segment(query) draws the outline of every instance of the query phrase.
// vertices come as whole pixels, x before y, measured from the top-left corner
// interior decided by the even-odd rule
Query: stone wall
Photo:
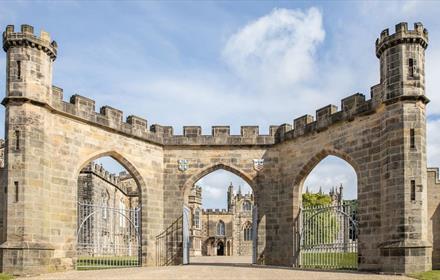
[[[357,93],[341,100],[341,111],[333,104],[316,110],[316,118],[306,115],[295,119],[293,123],[270,127],[269,135],[261,135],[257,126],[242,126],[240,135],[230,135],[229,126],[214,126],[211,135],[202,135],[200,126],[183,127],[183,135],[174,135],[172,126],[148,125],[147,120],[130,115],[124,123],[122,111],[105,105],[95,113],[95,101],[78,95],[72,96],[68,102],[63,101],[63,90],[52,85],[52,67],[57,54],[57,46],[45,31],[36,37],[31,26],[24,25],[18,33],[9,25],[3,35],[3,47],[7,54],[7,95],[2,103],[6,108],[6,135],[4,181],[8,191],[6,195],[6,240],[0,247],[2,271],[16,274],[37,273],[71,268],[76,257],[75,244],[77,189],[78,174],[88,162],[103,156],[111,156],[125,167],[136,182],[142,205],[142,252],[144,265],[155,265],[155,237],[180,217],[191,187],[202,177],[218,169],[225,169],[243,178],[253,188],[255,205],[258,209],[258,263],[290,266],[297,265],[298,247],[294,240],[298,229],[295,225],[305,178],[322,159],[329,155],[338,156],[352,165],[358,176],[359,224],[359,269],[400,273],[423,271],[431,268],[431,248],[428,239],[428,225],[425,106],[429,101],[424,94],[424,51],[427,46],[428,33],[419,22],[410,31],[406,23],[400,23],[393,34],[384,29],[376,43],[376,54],[380,61],[380,83],[371,88],[371,98],[367,100],[363,94]],[[264,168],[255,164],[255,160],[264,161]]]
[[[428,234],[428,238],[432,245],[432,263],[433,269],[440,269],[440,191],[439,168],[429,168],[428,171]]]

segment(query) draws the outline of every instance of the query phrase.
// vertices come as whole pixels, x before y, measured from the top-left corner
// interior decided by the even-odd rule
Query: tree
[[[303,208],[306,208],[316,206],[321,206],[330,205],[332,201],[330,196],[325,194],[319,193],[303,193],[302,196],[302,204]]]
[[[337,213],[331,208],[326,209],[318,206],[330,206],[332,202],[331,197],[320,192],[318,193],[302,193],[303,217],[303,246],[320,246],[321,244],[332,243],[336,240],[340,228],[336,218]]]

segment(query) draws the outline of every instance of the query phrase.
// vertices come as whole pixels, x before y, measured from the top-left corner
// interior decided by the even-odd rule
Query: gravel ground
[[[34,277],[18,278],[19,279],[52,279],[63,280],[78,279],[82,280],[95,279],[103,279],[107,280],[118,279],[166,280],[189,279],[193,280],[220,279],[230,280],[234,279],[259,280],[274,279],[278,280],[291,279],[302,279],[309,280],[318,279],[341,280],[345,279],[350,280],[363,279],[367,280],[382,279],[398,279],[402,280],[411,278],[400,276],[383,275],[351,272],[336,272],[297,270],[285,268],[262,266],[254,266],[250,265],[250,258],[246,257],[198,257],[191,259],[191,264],[187,265],[163,267],[147,267],[116,269],[85,271],[71,271],[47,274]]]

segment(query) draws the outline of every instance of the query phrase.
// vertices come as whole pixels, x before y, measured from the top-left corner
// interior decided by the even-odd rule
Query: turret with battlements
[[[424,68],[425,58],[425,50],[428,45],[428,30],[420,23],[414,23],[414,29],[409,31],[407,22],[403,22],[395,25],[395,33],[389,35],[389,29],[386,29],[381,32],[380,36],[376,41],[376,55],[380,60],[380,80],[383,96],[379,97],[384,101],[399,97],[416,97],[426,99],[424,94],[425,84],[425,72]]]
[[[7,95],[10,99],[17,97],[26,98],[37,102],[50,103],[52,96],[52,64],[57,55],[57,45],[55,41],[51,41],[49,34],[45,31],[41,31],[40,36],[34,35],[34,28],[29,25],[21,25],[20,31],[16,32],[13,25],[8,25],[3,33],[3,48],[7,55]]]

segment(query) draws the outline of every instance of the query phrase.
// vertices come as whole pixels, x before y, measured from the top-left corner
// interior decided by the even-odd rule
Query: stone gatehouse
[[[5,127],[4,166],[1,170],[1,206],[0,263],[1,271],[17,274],[37,273],[72,268],[77,256],[76,247],[78,175],[89,162],[103,156],[111,156],[126,168],[135,182],[141,205],[141,253],[143,265],[156,265],[155,237],[181,216],[192,187],[200,178],[218,169],[224,169],[241,177],[251,186],[258,211],[257,261],[261,264],[297,266],[298,246],[294,237],[298,229],[296,225],[304,180],[314,167],[329,154],[349,162],[356,172],[358,185],[359,243],[358,255],[359,269],[400,273],[429,270],[433,265],[438,266],[438,237],[433,234],[438,226],[438,194],[438,174],[428,172],[426,156],[426,105],[429,100],[425,94],[425,50],[428,44],[428,31],[418,22],[410,29],[406,23],[399,23],[393,32],[383,30],[376,42],[376,55],[379,60],[380,82],[372,87],[368,99],[360,92],[340,100],[340,108],[331,104],[317,110],[315,116],[305,115],[283,124],[271,126],[268,135],[260,134],[258,126],[242,126],[240,135],[231,135],[229,126],[213,126],[211,135],[202,135],[200,126],[185,126],[182,135],[174,135],[172,127],[149,123],[143,118],[131,115],[123,119],[124,112],[106,105],[96,111],[94,100],[75,94],[65,101],[62,88],[52,85],[52,71],[58,47],[47,32],[36,35],[32,26],[22,25],[19,31],[8,25],[3,35],[3,48],[6,53],[6,95],[1,103],[6,107]]]

